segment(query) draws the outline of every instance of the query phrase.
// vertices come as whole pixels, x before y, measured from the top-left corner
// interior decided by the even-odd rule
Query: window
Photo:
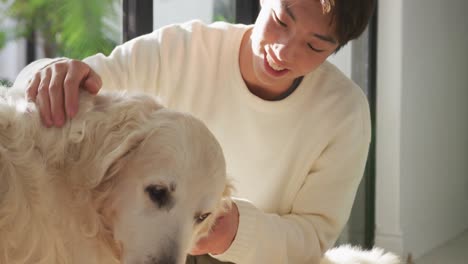
[[[30,0],[25,1],[4,1],[0,3],[0,58],[4,61],[12,61],[18,65],[9,65],[9,69],[0,68],[0,79],[6,79],[13,81],[17,74],[26,64],[39,58],[64,56],[79,59],[100,52],[108,54],[117,44],[122,42],[122,15],[121,0],[105,0],[101,1],[83,0],[53,1],[42,1],[32,4]]]

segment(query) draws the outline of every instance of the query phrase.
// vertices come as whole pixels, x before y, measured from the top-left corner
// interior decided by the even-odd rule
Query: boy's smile
[[[334,35],[331,16],[323,13],[323,8],[319,0],[263,0],[261,10],[253,29],[246,32],[242,41],[239,60],[242,76],[252,93],[266,100],[274,100],[286,92],[296,78],[303,76],[317,68],[322,63],[334,52],[338,45]]]
[[[280,66],[278,62],[274,62],[278,60],[271,57],[275,55],[270,55],[266,53],[264,55],[264,66],[266,71],[272,75],[276,77],[279,77],[284,75],[288,73],[289,71],[286,67],[282,66]]]

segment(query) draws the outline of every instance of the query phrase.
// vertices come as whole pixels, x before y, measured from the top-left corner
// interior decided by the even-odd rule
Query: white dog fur
[[[146,95],[131,95],[122,93],[102,94],[94,97],[82,93],[80,103],[80,113],[62,128],[43,129],[34,104],[25,102],[22,89],[6,89],[0,87],[0,264],[79,264],[83,263],[92,264],[124,263],[131,264],[184,263],[186,251],[201,237],[207,234],[216,216],[229,206],[230,184],[226,181],[224,156],[220,147],[214,137],[202,123],[189,115],[171,111],[162,107],[154,98]],[[401,263],[397,257],[380,249],[365,251],[351,246],[342,246],[326,252],[320,264],[396,264]]]
[[[320,264],[401,264],[400,260],[394,253],[384,252],[384,250],[379,248],[374,248],[370,251],[348,245],[344,245],[328,250],[325,254]]]
[[[23,90],[0,88],[0,264],[96,264],[125,263],[130,264],[185,263],[185,255],[198,238],[206,234],[217,215],[229,206],[229,196],[230,186],[226,179],[225,162],[220,146],[208,129],[197,118],[163,108],[154,98],[146,95],[102,94],[93,97],[82,93],[80,103],[80,113],[62,128],[43,128],[34,104],[25,102]]]

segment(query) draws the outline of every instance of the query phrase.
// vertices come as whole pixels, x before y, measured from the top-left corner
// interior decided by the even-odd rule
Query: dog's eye
[[[202,222],[212,214],[210,213],[204,213],[206,214],[202,214],[195,217],[195,220],[197,224],[201,223]]]
[[[145,188],[145,191],[148,195],[151,200],[160,208],[167,206],[170,202],[170,195],[169,191],[166,186],[158,185],[150,185]]]

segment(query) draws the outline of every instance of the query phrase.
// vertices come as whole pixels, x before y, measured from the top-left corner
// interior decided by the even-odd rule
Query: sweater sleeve
[[[230,248],[222,254],[213,256],[219,260],[245,264],[254,263],[317,263],[324,252],[334,244],[341,231],[348,219],[359,183],[362,177],[367,157],[370,140],[370,121],[367,103],[365,107],[360,109],[359,113],[342,125],[329,142],[318,159],[312,165],[310,171],[296,195],[289,214],[281,215],[264,213],[247,200],[235,199],[240,215],[240,221],[237,235]]]
[[[103,84],[102,89],[107,91],[114,90],[125,90],[130,91],[134,90],[148,92],[153,94],[157,93],[156,88],[156,81],[158,76],[160,61],[160,32],[159,30],[152,33],[138,37],[116,47],[108,57],[100,53],[86,58],[83,61],[89,65],[101,78]]]
[[[160,30],[134,39],[116,47],[108,57],[101,53],[86,58],[82,61],[87,64],[100,76],[103,85],[100,89],[107,90],[135,90],[149,92],[154,94],[157,93],[157,81],[159,69],[160,45]],[[50,64],[63,58],[57,58],[55,59],[42,59],[35,61],[28,65],[20,72],[15,81],[14,86],[21,87],[25,87],[34,74],[41,69]]]

